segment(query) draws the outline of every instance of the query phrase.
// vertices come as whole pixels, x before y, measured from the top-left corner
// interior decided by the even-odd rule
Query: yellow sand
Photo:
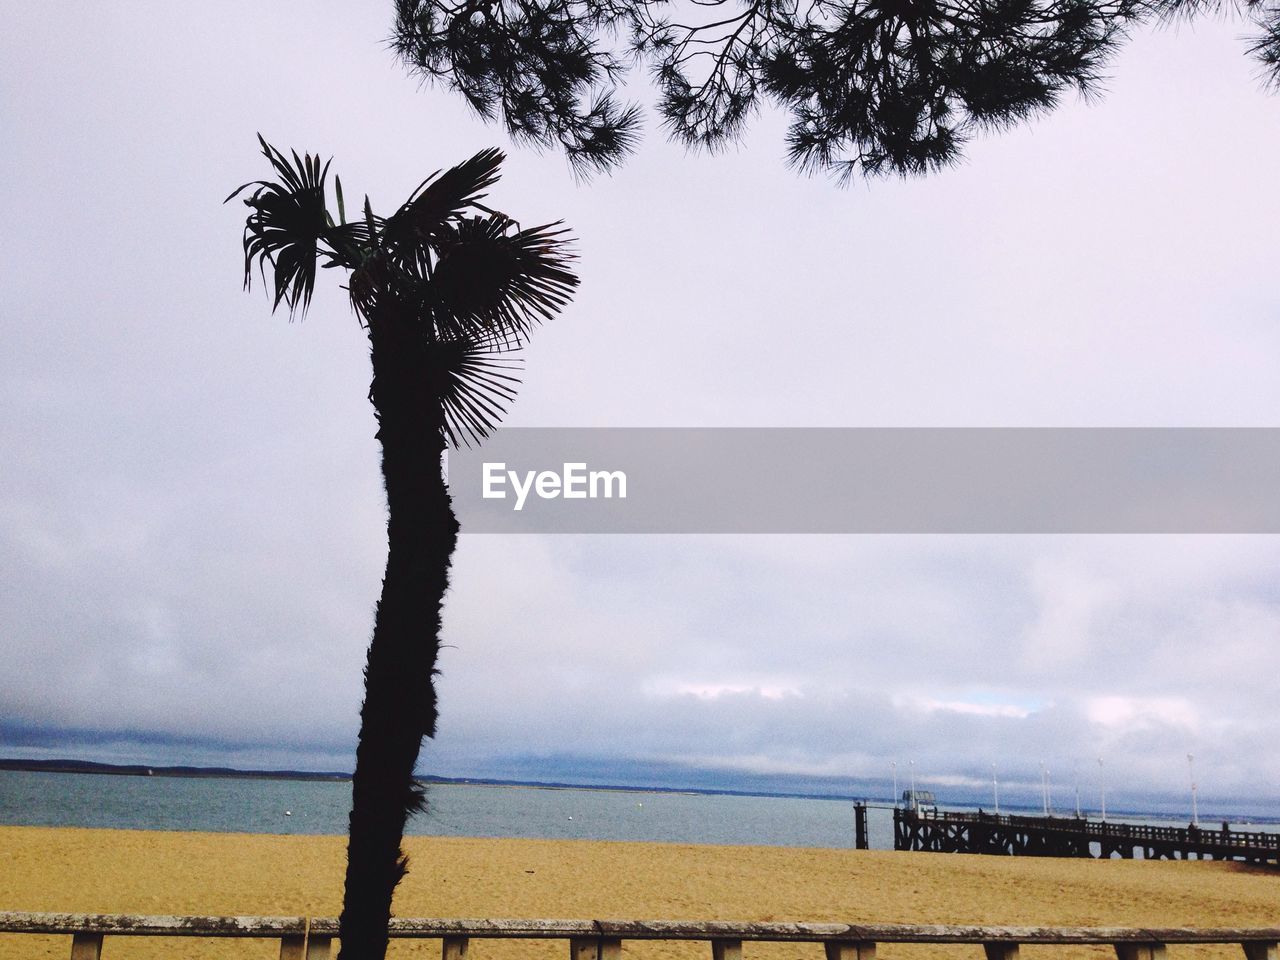
[[[498,840],[408,837],[411,871],[397,893],[397,916],[857,921],[1025,925],[1280,926],[1280,872],[1229,863],[1065,860],[865,851],[576,841]],[[345,838],[0,827],[0,910],[165,914],[286,915],[336,916],[340,908]],[[249,957],[268,960],[277,948],[274,943],[107,937],[103,960]],[[471,960],[560,959],[568,954],[563,943],[473,942]],[[0,935],[0,958],[69,957],[69,937]],[[981,960],[980,948],[882,945],[878,955],[889,960]],[[624,960],[700,960],[711,955],[706,945],[624,944]],[[821,960],[819,945],[746,945],[747,960]],[[1024,948],[1026,960],[1067,960],[1110,955],[1101,948]],[[1244,957],[1239,948],[1173,947],[1169,959]],[[393,958],[438,957],[438,942],[393,943]]]

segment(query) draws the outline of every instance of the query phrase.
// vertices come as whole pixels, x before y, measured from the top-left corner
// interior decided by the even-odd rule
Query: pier
[[[894,850],[905,850],[1025,856],[1073,857],[1103,859],[1234,860],[1258,864],[1280,864],[1280,834],[1231,830],[1227,823],[1220,830],[1201,827],[1159,827],[1066,817],[1038,816],[1010,816],[982,813],[937,812],[898,807],[894,811]]]

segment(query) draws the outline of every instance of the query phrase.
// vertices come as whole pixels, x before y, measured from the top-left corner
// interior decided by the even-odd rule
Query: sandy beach
[[[612,842],[408,837],[411,872],[398,891],[395,914],[402,916],[856,921],[1041,925],[1280,926],[1280,872],[1230,863],[1093,861],[764,847],[732,847]],[[346,838],[0,827],[0,910],[167,914],[290,915],[334,916],[339,912]],[[190,958],[273,957],[278,946],[268,942],[107,938],[103,958],[148,960],[180,953]],[[69,938],[0,935],[0,959],[69,957]],[[470,953],[478,960],[564,956],[564,944],[477,942]],[[624,944],[624,956],[639,959],[710,957],[706,945]],[[883,945],[879,954],[890,959],[982,957],[975,948]],[[821,960],[819,945],[747,945],[748,958]],[[1028,960],[1109,957],[1105,949],[1044,947],[1023,949]],[[1242,957],[1239,948],[1171,947],[1170,958]],[[438,942],[393,942],[395,957],[437,957]]]

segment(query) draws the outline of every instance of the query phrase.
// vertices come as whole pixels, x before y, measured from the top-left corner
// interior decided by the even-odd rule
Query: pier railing
[[[1207,828],[1202,826],[1166,827],[1051,816],[1026,816],[922,811],[894,808],[895,849],[1018,855],[1110,858],[1116,856],[1131,858],[1140,855],[1146,859],[1232,859],[1255,863],[1280,863],[1280,833]]]
[[[622,941],[700,941],[711,945],[711,960],[741,960],[744,942],[774,942],[822,944],[826,960],[874,960],[878,944],[952,944],[982,946],[986,960],[1017,960],[1021,945],[1101,945],[1113,947],[1118,960],[1165,960],[1167,944],[1236,944],[1244,953],[1242,960],[1279,960],[1280,927],[1234,928],[1029,927],[771,922],[581,920],[512,920],[392,919],[390,937],[441,940],[441,960],[465,960],[471,939],[563,940],[568,944],[569,960],[620,960]],[[145,916],[0,912],[0,933],[63,934],[70,936],[70,960],[100,960],[104,937],[192,937],[272,939],[280,941],[280,960],[327,960],[339,927],[335,918],[260,917]]]
[[[1136,841],[1184,841],[1192,837],[1204,843],[1245,850],[1280,850],[1280,833],[1272,832],[1234,830],[1228,827],[1220,828],[1191,825],[1184,827],[1165,827],[1072,817],[1047,817],[940,812],[934,815],[937,819],[956,822],[979,821],[1017,827],[1029,827],[1126,839]]]

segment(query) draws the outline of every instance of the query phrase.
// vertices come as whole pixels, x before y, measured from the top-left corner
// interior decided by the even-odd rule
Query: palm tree
[[[372,379],[369,395],[377,420],[388,509],[388,559],[365,669],[365,689],[354,778],[344,904],[340,922],[341,960],[380,960],[385,954],[393,890],[408,868],[400,845],[407,816],[425,804],[414,774],[422,738],[434,736],[437,718],[434,676],[440,643],[441,609],[459,529],[441,467],[445,448],[478,443],[495,427],[515,393],[517,363],[513,356],[539,321],[552,317],[567,303],[578,280],[570,269],[565,232],[558,223],[521,230],[511,218],[481,204],[485,189],[496,181],[503,154],[492,148],[423,183],[391,217],[375,217],[366,196],[361,218],[347,222],[340,181],[335,176],[336,222],[326,206],[328,164],[311,155],[287,157],[258,136],[278,179],[244,184],[228,200],[253,186],[244,236],[245,286],[249,288],[255,259],[264,277],[267,263],[273,266],[274,305],[305,312],[314,288],[317,264],[349,270],[349,299],[371,343]]]

